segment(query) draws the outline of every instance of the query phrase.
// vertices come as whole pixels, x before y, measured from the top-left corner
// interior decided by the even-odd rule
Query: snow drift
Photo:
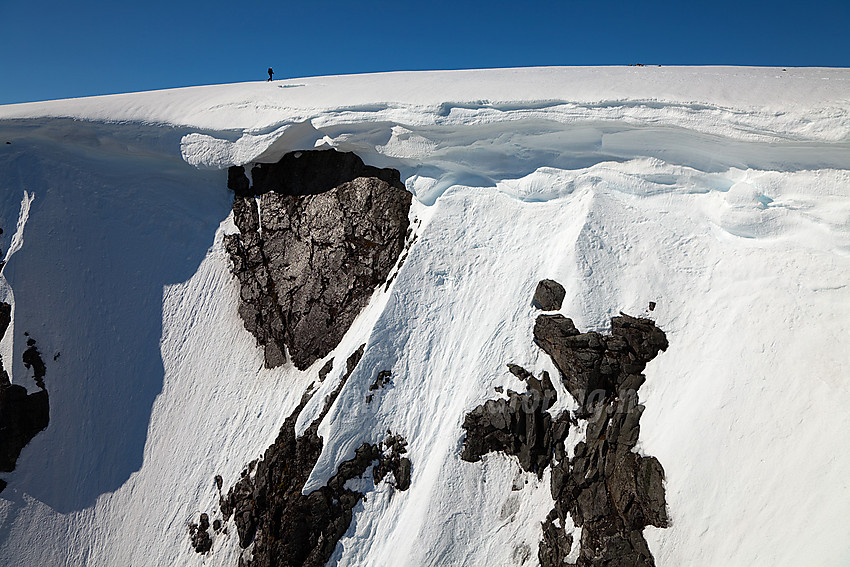
[[[378,74],[225,85],[0,107],[0,224],[5,255],[0,295],[14,310],[0,352],[14,383],[36,390],[21,358],[28,335],[37,340],[47,366],[51,424],[25,447],[0,497],[0,560],[6,565],[236,565],[240,550],[234,529],[214,536],[210,553],[199,556],[189,544],[187,523],[217,505],[216,474],[230,487],[248,462],[262,455],[310,386],[318,391],[297,419],[299,434],[322,412],[322,402],[343,376],[342,363],[320,382],[324,358],[302,372],[289,364],[271,370],[237,314],[239,290],[223,242],[234,231],[225,167],[277,159],[292,150],[328,147],[355,152],[370,166],[395,168],[415,198],[410,215],[416,239],[390,287],[379,288],[330,356],[341,362],[365,342],[364,355],[318,429],[324,447],[303,491],[321,487],[363,442],[379,443],[389,429],[404,436],[412,469],[410,488],[402,493],[364,480],[351,525],[334,550],[331,565],[533,565],[552,498],[548,478],[525,472],[514,458],[492,452],[476,464],[460,460],[464,415],[494,396],[493,387],[523,389],[504,364],[512,360],[536,375],[558,371],[532,341],[534,288],[542,278],[558,280],[567,292],[560,311],[580,328],[606,332],[614,314],[650,315],[669,338],[669,349],[646,367],[639,451],[664,465],[669,527],[643,531],[658,566],[848,564],[849,560],[850,382],[846,354],[850,349],[850,71],[837,69],[645,68],[556,68]],[[392,370],[393,382],[364,403],[379,370]],[[549,412],[570,408],[569,397],[556,379],[559,402]]]

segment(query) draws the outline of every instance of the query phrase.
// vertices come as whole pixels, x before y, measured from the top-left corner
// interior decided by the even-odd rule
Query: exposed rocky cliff
[[[563,384],[578,404],[576,412],[549,413],[558,396],[547,372],[538,378],[514,363],[507,369],[526,384],[526,392],[508,392],[473,409],[462,423],[466,433],[461,458],[474,462],[493,450],[516,456],[521,467],[542,477],[549,470],[554,507],[544,522],[538,557],[542,566],[655,565],[641,531],[646,525],[667,526],[662,467],[656,459],[635,454],[642,408],[637,396],[646,363],[667,347],[666,336],[652,321],[623,315],[613,318],[611,335],[578,331],[571,320],[559,314],[540,314],[534,328],[534,342],[552,357]],[[287,351],[300,370],[331,352],[379,285],[386,281],[404,248],[409,231],[408,215],[411,199],[394,171],[367,167],[356,155],[327,150],[292,152],[276,164],[262,164],[252,169],[253,187],[241,167],[230,168],[227,185],[235,192],[233,211],[239,234],[227,236],[226,245],[241,286],[239,314],[263,348],[266,366],[282,365]],[[214,547],[214,536],[232,516],[241,547],[251,549],[240,565],[258,567],[277,565],[324,565],[352,520],[352,510],[364,495],[344,487],[348,480],[362,476],[371,468],[376,483],[389,476],[400,491],[410,486],[410,467],[403,438],[391,434],[380,444],[363,443],[324,486],[304,496],[301,492],[323,449],[317,428],[361,358],[363,347],[348,359],[346,372],[320,414],[299,438],[294,425],[311,394],[306,394],[262,459],[247,465],[240,480],[220,500],[221,517],[211,524],[206,514],[190,526],[191,545],[202,554]],[[535,291],[533,305],[546,311],[559,310],[566,290],[554,280],[542,280]],[[569,456],[564,439],[578,420],[587,420],[585,438]],[[364,402],[369,403],[393,379],[390,370],[379,371]],[[578,549],[565,529],[569,516],[582,530]],[[319,374],[322,381],[333,368],[330,360]]]
[[[543,537],[537,554],[542,567],[581,566],[654,566],[654,561],[642,533],[645,526],[667,527],[668,521],[663,485],[664,471],[657,459],[632,452],[638,442],[640,417],[645,407],[639,404],[637,391],[646,379],[641,373],[649,361],[668,346],[664,333],[650,320],[621,315],[612,319],[611,335],[578,332],[571,320],[561,315],[539,315],[534,330],[534,341],[552,357],[566,388],[580,406],[573,416],[566,412],[554,418],[546,411],[553,405],[554,388],[545,372],[541,381],[514,364],[508,369],[529,385],[525,395],[508,390],[508,399],[491,400],[467,414],[463,427],[467,430],[462,457],[473,462],[491,450],[518,456],[521,467],[542,476],[544,467],[551,471],[551,492],[556,505],[542,525]],[[548,310],[558,308],[563,297],[558,298],[560,285],[544,280],[535,293],[535,304]],[[571,423],[580,419],[587,419],[585,440],[577,444],[572,458],[567,457],[563,443]],[[575,525],[582,528],[577,557],[573,547],[573,536],[565,532],[568,514]],[[572,555],[576,562],[567,562]]]
[[[12,384],[0,358],[0,472],[10,472],[14,470],[21,451],[37,434],[48,426],[49,418],[49,400],[44,380],[46,369],[34,339],[28,338],[27,347],[22,356],[25,367],[33,370],[33,377],[39,390],[30,394],[24,386]],[[11,321],[11,305],[0,302],[0,339],[4,336]],[[6,483],[0,480],[0,491],[4,490]]]
[[[266,367],[276,367],[286,362],[286,350],[297,368],[304,369],[330,352],[338,343],[378,286],[385,282],[404,248],[409,226],[408,215],[412,197],[401,182],[398,171],[367,166],[354,154],[325,149],[287,153],[277,164],[258,164],[252,170],[253,186],[249,181],[242,166],[232,167],[228,173],[228,187],[234,191],[234,221],[240,232],[227,237],[225,243],[241,286],[239,313],[246,327],[263,347]]]
[[[667,350],[666,335],[648,319],[640,319],[624,315],[612,318],[612,334],[606,337],[596,332],[579,333],[571,320],[561,315],[539,315],[534,326],[534,340],[551,358],[560,371],[567,390],[581,405],[580,413],[587,417],[594,403],[601,402],[621,391],[636,392],[645,379],[641,373],[648,361],[655,357],[660,350]]]
[[[325,485],[304,496],[302,490],[322,451],[323,443],[316,431],[362,357],[365,344],[347,359],[346,371],[333,393],[326,398],[322,412],[300,437],[295,432],[296,421],[312,394],[305,394],[299,405],[285,421],[274,444],[267,449],[262,459],[249,464],[243,472],[242,477],[220,500],[220,508],[225,524],[233,516],[241,548],[253,545],[249,558],[240,558],[241,567],[305,566],[318,567],[324,565],[332,554],[337,542],[345,533],[351,523],[353,507],[363,498],[363,494],[345,487],[347,481],[364,475],[371,466],[375,484],[384,480],[392,473],[394,487],[405,491],[410,485],[411,462],[404,456],[406,441],[399,435],[388,434],[385,440],[377,444],[364,443],[356,449],[354,457],[339,464],[337,472]],[[206,553],[212,548],[213,540],[208,531],[210,527],[209,516],[202,513],[199,523],[189,525],[191,543],[198,553]],[[213,531],[223,530],[221,520],[213,522]],[[216,482],[221,489],[222,478],[216,476]]]
[[[410,232],[408,215],[413,195],[406,191],[397,171],[366,166],[355,154],[325,150],[289,152],[277,164],[259,164],[252,169],[253,186],[241,166],[228,171],[228,187],[234,191],[233,216],[240,233],[227,236],[224,242],[240,285],[239,313],[245,325],[263,347],[266,367],[284,364],[287,350],[295,366],[303,370],[335,348],[378,286],[384,284],[403,251]],[[240,567],[270,567],[279,565],[320,566],[328,560],[351,522],[353,509],[364,495],[345,486],[348,480],[363,476],[371,468],[375,483],[388,481],[401,491],[410,486],[411,467],[404,438],[387,431],[387,438],[377,444],[363,443],[352,458],[339,464],[337,473],[323,486],[307,495],[301,493],[324,447],[317,429],[363,355],[365,344],[347,359],[345,371],[332,394],[326,397],[322,411],[301,436],[296,435],[295,423],[314,392],[309,390],[281,428],[278,437],[261,459],[248,464],[237,483],[219,500],[220,518],[204,514],[188,525],[191,544],[199,554],[213,550],[217,533],[225,531],[232,517],[241,548],[251,548],[240,560]],[[333,369],[333,358],[318,372],[321,383]],[[375,389],[389,384],[391,372],[383,371]],[[215,477],[220,492],[224,479]]]

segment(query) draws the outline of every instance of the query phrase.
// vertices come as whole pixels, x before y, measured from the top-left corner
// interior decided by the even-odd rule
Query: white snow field
[[[389,428],[408,439],[413,481],[406,493],[364,481],[366,495],[329,564],[341,566],[536,565],[541,522],[552,507],[547,479],[522,472],[515,459],[492,453],[476,464],[459,460],[464,415],[504,386],[524,390],[505,363],[557,373],[547,356],[532,343],[534,285],[542,278],[556,279],[568,290],[561,312],[583,329],[605,330],[618,312],[652,316],[671,343],[646,369],[639,450],[663,464],[671,527],[644,531],[659,567],[850,566],[850,69],[705,67],[602,67],[373,74],[210,86],[0,107],[0,243],[7,259],[0,281],[3,299],[14,304],[13,321],[0,350],[15,383],[35,387],[20,358],[29,332],[46,358],[51,424],[25,448],[0,497],[0,566],[233,566],[240,552],[232,521],[203,557],[190,548],[186,522],[217,509],[216,473],[231,487],[248,461],[261,455],[322,367],[263,369],[262,353],[237,316],[238,290],[221,240],[233,230],[225,170],[228,165],[275,160],[290,150],[329,146],[358,153],[369,165],[398,168],[415,198],[418,238],[391,288],[379,291],[332,355],[338,363],[298,422],[303,429],[317,414],[325,392],[334,389],[347,356],[365,342],[365,355],[320,428],[325,448],[305,491],[320,486],[363,441],[378,442]],[[392,369],[394,382],[369,405],[362,402],[377,370]]]

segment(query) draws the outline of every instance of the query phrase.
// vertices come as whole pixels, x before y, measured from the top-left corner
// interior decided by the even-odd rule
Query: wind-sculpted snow
[[[292,148],[330,147],[356,153],[369,163],[399,170],[411,191],[423,202],[431,204],[452,185],[493,186],[532,174],[542,167],[570,170],[580,170],[607,163],[619,163],[649,158],[674,166],[679,166],[709,175],[725,173],[733,169],[775,170],[782,172],[850,167],[850,141],[801,140],[784,138],[763,140],[740,139],[680,126],[639,122],[635,124],[593,116],[565,124],[543,114],[538,117],[512,116],[480,117],[470,121],[443,125],[419,125],[409,122],[370,121],[370,117],[352,118],[350,122],[321,126],[319,121],[294,125],[291,130],[284,126],[273,134],[255,135],[248,133],[235,142],[198,134],[185,137],[182,146],[185,159],[200,166],[224,166],[255,161],[275,161]]]
[[[848,74],[846,69],[707,67],[552,67],[540,68],[429,72],[409,72],[292,79],[281,81],[183,88],[165,91],[13,105],[0,109],[1,118],[66,117],[100,121],[177,125],[210,131],[240,131],[252,134],[266,134],[278,128],[310,120],[318,129],[333,124],[373,123],[383,121],[421,125],[429,124],[502,122],[509,118],[542,116],[565,123],[596,118],[613,121],[678,126],[734,138],[788,138],[837,141],[847,140],[850,124],[847,96]]]
[[[7,261],[0,299],[13,306],[13,324],[0,346],[13,382],[25,386],[24,330],[36,337],[49,371],[50,425],[24,448],[0,498],[0,564],[9,565],[236,566],[241,550],[232,517],[202,556],[189,545],[186,526],[217,506],[216,474],[232,487],[246,464],[263,455],[308,389],[316,392],[299,413],[293,432],[299,437],[315,422],[342,375],[345,358],[365,342],[365,353],[315,432],[323,444],[301,493],[323,488],[364,443],[378,445],[390,431],[403,433],[412,466],[409,489],[403,492],[365,476],[346,485],[363,495],[327,564],[335,566],[534,565],[553,500],[551,475],[527,472],[513,456],[490,452],[473,464],[462,460],[464,415],[494,397],[494,388],[525,393],[525,383],[503,366],[518,361],[535,377],[559,375],[555,364],[533,342],[535,285],[546,276],[564,285],[561,309],[582,330],[603,332],[619,311],[652,317],[671,343],[667,351],[647,364],[641,394],[640,439],[629,459],[651,455],[663,464],[668,527],[641,530],[657,566],[771,565],[844,567],[850,554],[846,477],[850,466],[850,397],[843,353],[850,352],[850,108],[847,69],[649,68],[645,67],[402,73],[251,83],[0,107],[0,226],[9,227],[1,245],[9,250],[24,193],[34,195],[19,250]],[[396,169],[411,194],[412,245],[333,350],[301,372],[289,363],[271,370],[238,315],[239,286],[232,276],[224,238],[236,234],[224,167],[276,161],[289,152],[320,147],[355,152],[368,164]],[[555,544],[573,538],[570,559],[577,559],[581,520],[570,512],[555,521]],[[582,419],[563,438],[565,459],[576,459],[589,427]],[[558,399],[548,412],[555,416],[579,408],[559,379],[551,379]]]

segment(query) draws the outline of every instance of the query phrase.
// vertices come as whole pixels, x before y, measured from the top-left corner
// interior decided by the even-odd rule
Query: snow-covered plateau
[[[13,307],[0,352],[12,383],[38,392],[25,352],[33,339],[44,361],[50,424],[24,447],[0,495],[0,566],[237,566],[242,550],[232,517],[212,533],[212,550],[196,553],[187,527],[203,513],[220,520],[218,474],[227,493],[249,462],[262,456],[307,391],[314,391],[294,426],[300,436],[323,413],[323,402],[342,381],[348,357],[365,343],[364,355],[317,426],[323,445],[302,493],[322,487],[363,443],[380,444],[389,430],[405,438],[411,473],[407,491],[364,474],[345,485],[364,494],[327,564],[337,566],[537,565],[542,524],[553,507],[550,475],[524,471],[516,457],[493,451],[474,463],[461,460],[467,413],[504,392],[527,387],[505,364],[551,375],[559,397],[551,416],[576,409],[553,361],[534,341],[536,285],[545,278],[560,282],[567,293],[559,311],[580,329],[608,333],[619,312],[652,319],[670,343],[645,367],[637,454],[655,457],[663,467],[668,527],[642,531],[656,564],[663,567],[850,566],[850,69],[645,66],[387,73],[223,85],[0,106],[0,246],[3,252],[0,300]],[[369,166],[395,169],[412,197],[408,246],[388,285],[379,285],[333,352],[300,371],[291,362],[267,369],[262,348],[240,319],[240,289],[225,242],[235,233],[234,192],[227,189],[229,166],[276,162],[289,152],[315,148],[354,152]],[[575,537],[569,560],[576,560],[581,531],[568,516],[561,528]],[[585,435],[581,419],[566,439],[569,456]],[[376,389],[376,373],[391,370],[392,382]],[[334,369],[318,378],[330,358]]]

